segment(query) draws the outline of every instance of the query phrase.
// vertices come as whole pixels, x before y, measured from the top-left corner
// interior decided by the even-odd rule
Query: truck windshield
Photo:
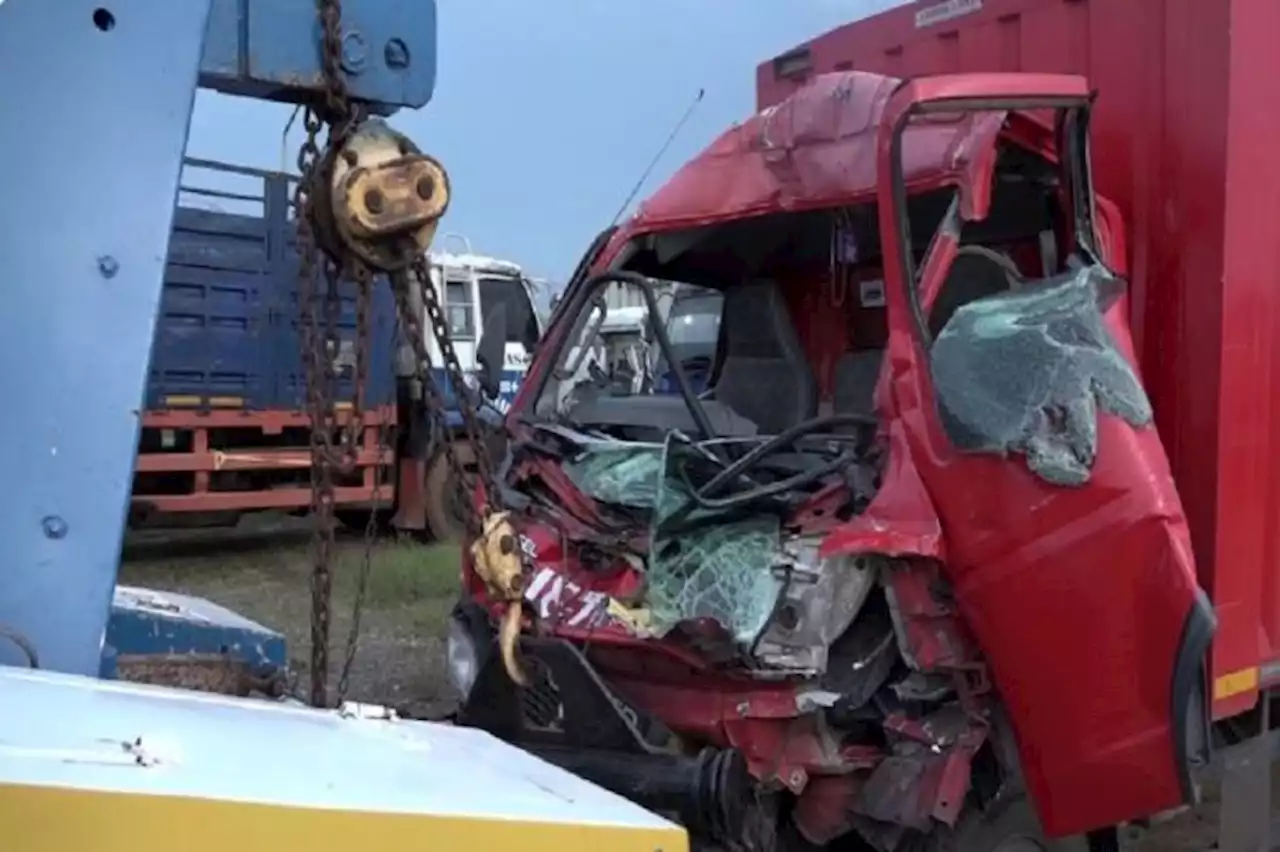
[[[479,289],[482,315],[487,315],[497,304],[502,304],[506,311],[506,342],[522,344],[528,354],[532,351],[539,337],[539,328],[537,316],[527,291],[520,278],[508,276],[488,276],[479,278]]]

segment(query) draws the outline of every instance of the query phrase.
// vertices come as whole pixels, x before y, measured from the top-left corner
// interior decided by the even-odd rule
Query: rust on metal
[[[124,681],[213,693],[246,697],[256,692],[276,697],[283,693],[283,679],[258,676],[244,661],[217,654],[168,654],[164,655],[120,655],[116,661],[118,677]]]

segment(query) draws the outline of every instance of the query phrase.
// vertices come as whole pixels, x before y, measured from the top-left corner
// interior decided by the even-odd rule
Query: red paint
[[[953,673],[970,708],[995,686],[1014,726],[1028,782],[1048,831],[1063,835],[1144,815],[1180,804],[1170,708],[1174,654],[1197,591],[1187,528],[1161,441],[1154,429],[1136,430],[1104,414],[1100,419],[1099,452],[1089,484],[1057,489],[1029,474],[1022,459],[958,455],[941,434],[899,264],[885,266],[889,347],[877,390],[877,407],[890,455],[881,490],[865,514],[828,532],[824,554],[871,551],[906,557],[913,569],[895,578],[893,588],[908,607],[907,637],[926,664]],[[922,81],[898,89],[897,82],[866,73],[823,77],[782,104],[731,129],[676,174],[614,237],[594,266],[604,270],[629,240],[645,234],[714,224],[752,215],[879,202],[884,258],[897,258],[897,231],[891,220],[887,130],[913,100],[957,95],[1082,95],[1083,80],[1053,76],[980,75]],[[681,733],[742,748],[756,774],[769,778],[779,766],[812,774],[854,772],[804,727],[813,721],[795,707],[798,685],[731,678],[703,661],[696,636],[644,641],[610,621],[591,631],[570,631],[553,619],[547,630],[589,642],[591,658],[617,688]],[[955,121],[911,125],[902,151],[907,184],[914,193],[952,184],[967,186],[965,214],[982,215],[1003,114],[987,113]],[[600,517],[548,459],[532,464],[566,509],[546,512],[528,532],[560,524],[568,536],[599,534]],[[585,569],[568,552],[538,559],[584,588],[609,592],[638,584],[637,572],[625,567],[603,575]],[[967,783],[967,753],[926,772],[937,797],[928,805],[934,815],[953,815],[955,792]],[[1049,150],[1053,139],[1048,127],[1023,115],[1010,115],[1005,135],[1034,150]],[[941,238],[924,265],[924,293],[934,293],[954,254],[954,243]],[[556,345],[546,344],[512,409],[508,425],[519,435],[519,419]],[[1099,201],[1103,246],[1111,251],[1125,246],[1123,229],[1110,203]],[[920,573],[940,565],[954,588],[954,607],[934,598]],[[1106,316],[1121,351],[1132,358],[1133,346],[1120,301]],[[563,311],[548,333],[555,340],[568,332]],[[803,796],[804,785],[779,777]],[[796,515],[813,521],[810,505]]]
[[[813,74],[829,72],[852,60],[860,70],[903,75],[971,71],[1062,71],[1085,74],[1099,93],[1094,120],[1094,170],[1099,191],[1115,202],[1128,230],[1129,246],[1113,246],[1112,260],[1131,271],[1129,323],[1172,471],[1185,507],[1201,583],[1210,592],[1219,620],[1211,664],[1214,678],[1280,660],[1280,540],[1273,534],[1280,508],[1280,432],[1269,422],[1272,402],[1280,392],[1280,288],[1275,281],[1280,262],[1275,233],[1280,216],[1280,175],[1271,141],[1280,136],[1280,113],[1263,107],[1280,66],[1273,42],[1280,25],[1280,6],[1269,0],[1132,0],[1088,3],[1057,0],[985,0],[982,11],[929,28],[916,28],[913,7],[898,9],[829,32],[807,42]],[[757,69],[759,107],[777,104],[801,83],[775,77],[772,61]],[[1214,703],[1215,718],[1247,710],[1257,702],[1256,689]]]
[[[305,508],[311,505],[310,486],[301,481],[296,485],[273,484],[270,488],[243,488],[214,480],[221,474],[239,472],[306,471],[310,466],[310,451],[304,446],[279,446],[278,438],[286,429],[309,430],[310,418],[305,412],[281,410],[196,410],[172,409],[143,412],[144,447],[155,447],[158,430],[172,431],[175,445],[188,447],[182,451],[143,450],[138,453],[134,472],[145,478],[134,481],[133,506],[164,513],[193,513]],[[362,418],[362,447],[353,460],[358,473],[335,489],[336,505],[390,506],[396,498],[395,483],[375,484],[377,466],[390,467],[397,463],[394,451],[395,406],[383,406],[365,411]],[[189,483],[185,488],[155,487],[157,476],[166,475],[165,484],[169,486],[189,473]],[[351,421],[350,411],[338,411],[335,417],[340,427]],[[379,431],[386,431],[385,447],[379,451]]]
[[[299,509],[311,506],[311,490],[307,487],[249,491],[210,491],[176,495],[134,495],[132,503],[156,512],[184,513]],[[393,498],[390,487],[383,487],[376,496],[373,488],[358,487],[338,487],[334,489],[335,505],[344,506],[390,505]]]
[[[900,267],[889,264],[890,378],[886,416],[902,422],[914,462],[947,536],[947,570],[961,608],[987,658],[1021,744],[1023,768],[1047,831],[1067,834],[1180,804],[1182,795],[1172,759],[1169,699],[1178,642],[1197,591],[1186,526],[1158,433],[1153,429],[1135,430],[1109,415],[1099,418],[1099,453],[1087,487],[1058,489],[1033,477],[1023,465],[955,451],[937,421],[927,363],[918,340]],[[1086,94],[1082,81],[1029,75],[938,78],[908,83],[886,108],[878,143],[881,172],[889,174],[893,129],[914,103],[993,91],[1016,95]],[[900,246],[891,189],[882,184],[879,194],[882,248],[886,257],[896,257]],[[928,305],[949,266],[945,237],[925,265],[921,287]],[[1123,351],[1133,351],[1123,319],[1113,310],[1107,320]]]

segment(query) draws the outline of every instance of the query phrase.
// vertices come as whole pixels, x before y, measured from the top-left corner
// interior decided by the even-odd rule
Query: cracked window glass
[[[662,444],[603,442],[586,445],[577,457],[562,467],[581,491],[602,502],[652,511],[652,527],[646,571],[646,604],[651,614],[650,628],[661,637],[681,622],[708,618],[720,623],[743,647],[750,647],[765,627],[783,590],[783,581],[773,569],[781,544],[779,519],[772,515],[743,515],[742,509],[692,510],[674,527],[663,525],[687,506],[694,488],[708,482],[724,465],[706,454],[710,443],[694,444],[674,433]]]
[[[958,307],[937,337],[931,352],[931,367],[941,422],[950,439],[961,450],[1002,455],[1022,453],[1032,473],[1054,485],[1077,486],[1088,482],[1096,456],[1099,410],[1119,417],[1138,429],[1152,422],[1151,404],[1132,367],[1118,350],[1103,321],[1103,313],[1119,293],[1124,284],[1102,267],[1091,266],[1005,293],[981,298]]]
[[[661,635],[682,621],[710,618],[722,625],[743,646],[751,646],[767,624],[782,591],[783,581],[772,568],[780,550],[780,521],[772,515],[744,515],[741,509],[715,510],[694,509],[677,527],[664,527],[664,523],[687,504],[692,492],[691,482],[700,485],[721,466],[707,459],[704,450],[674,435],[667,438],[657,496],[647,572],[647,598],[655,631]],[[698,477],[697,468],[702,468],[710,475]]]
[[[651,509],[657,505],[658,488],[663,468],[664,445],[660,444],[600,442],[586,446],[578,457],[562,466],[564,470],[578,488],[591,497],[602,502],[641,509]]]

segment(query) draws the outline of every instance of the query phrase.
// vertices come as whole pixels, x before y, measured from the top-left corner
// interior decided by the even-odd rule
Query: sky
[[[435,247],[457,251],[462,235],[474,251],[516,261],[531,275],[563,283],[594,235],[608,225],[633,186],[700,90],[706,93],[639,195],[640,200],[732,123],[748,116],[754,108],[754,77],[757,64],[831,28],[901,3],[887,0],[438,0],[439,44],[436,96],[419,111],[398,113],[391,123],[444,163],[450,174],[453,196]],[[193,115],[188,155],[277,170],[284,161],[291,172],[301,134],[281,139],[291,108],[200,91]]]

